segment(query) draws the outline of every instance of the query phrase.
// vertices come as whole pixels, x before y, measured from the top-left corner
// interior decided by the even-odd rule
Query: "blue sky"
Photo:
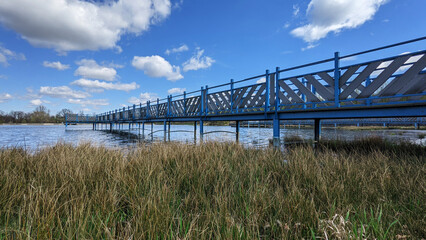
[[[426,9],[426,0],[308,0],[304,1],[252,0],[217,1],[195,0],[123,0],[107,1],[55,0],[0,0],[0,111],[18,110],[29,112],[42,103],[55,114],[64,107],[76,112],[98,113],[149,100],[180,94],[183,90],[192,91],[206,85],[213,86],[227,82],[232,78],[237,80],[264,73],[266,69],[273,70],[278,66],[284,68],[332,57],[336,50],[343,55],[424,36],[426,32],[424,13]],[[414,44],[352,59],[341,63],[345,65],[360,61],[424,49],[424,41]]]

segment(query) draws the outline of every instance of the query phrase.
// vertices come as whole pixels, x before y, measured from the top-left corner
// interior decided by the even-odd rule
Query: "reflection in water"
[[[127,127],[126,132],[119,134],[112,134],[106,131],[92,131],[92,125],[80,125],[68,126],[67,131],[63,125],[0,125],[0,147],[23,147],[27,149],[36,149],[41,147],[53,145],[59,142],[64,142],[74,144],[85,143],[90,142],[94,145],[101,146],[105,146],[109,148],[126,148],[135,146],[140,140],[144,142],[160,141],[164,140],[164,125],[153,125],[152,134],[151,136],[151,125],[147,124],[144,131],[135,127],[130,131],[131,135],[129,136]],[[323,128],[321,134],[321,139],[328,139],[351,140],[372,136],[376,136],[396,141],[409,141],[426,145],[426,138],[420,139],[426,134],[426,130],[370,130],[366,131],[356,130],[346,130],[331,128]],[[240,127],[240,143],[249,147],[263,147],[269,145],[269,141],[272,137],[272,128],[264,128],[257,125],[250,125],[250,127]],[[235,141],[235,127],[225,126],[204,126],[204,141]],[[176,141],[194,144],[194,125],[171,125],[170,141]],[[306,140],[313,139],[313,129],[307,128],[281,128],[281,134],[282,142],[287,137],[298,136]],[[200,143],[199,129],[197,125],[196,143]],[[168,133],[166,137],[168,140]]]

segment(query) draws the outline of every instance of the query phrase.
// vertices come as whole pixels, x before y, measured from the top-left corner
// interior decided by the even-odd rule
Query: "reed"
[[[174,143],[141,146],[129,152],[82,144],[76,147],[62,143],[30,153],[18,148],[0,150],[0,239],[219,239],[295,239],[306,238],[347,239],[426,238],[425,202],[426,148],[412,145],[396,146],[373,138],[352,143],[336,142],[324,142],[316,149],[302,145],[291,148],[284,153],[270,149],[250,149],[231,143],[208,143],[196,146]]]

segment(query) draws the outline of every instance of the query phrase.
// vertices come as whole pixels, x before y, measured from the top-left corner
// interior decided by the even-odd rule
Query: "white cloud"
[[[168,94],[183,94],[184,91],[186,91],[186,88],[172,88],[168,90]]]
[[[90,97],[90,94],[85,92],[79,91],[75,91],[70,88],[67,86],[51,87],[47,86],[44,86],[40,87],[40,95],[42,95],[57,98],[80,98],[78,99]]]
[[[12,95],[11,95],[8,93],[3,93],[1,94],[0,95],[0,103],[6,102],[7,101],[13,98]]]
[[[139,97],[132,97],[128,99],[128,102],[132,104],[141,104],[139,103],[145,104],[147,101],[156,102],[158,95],[155,93],[144,92],[146,93],[140,93]]]
[[[325,37],[330,32],[338,33],[343,29],[347,29],[359,27],[367,21],[372,19],[374,15],[378,10],[380,6],[387,2],[387,0],[311,0],[307,9],[307,13],[310,23],[306,25],[297,28],[291,31],[291,34],[297,37],[302,38],[305,42],[312,43]]]
[[[184,44],[178,48],[174,48],[170,50],[168,48],[165,52],[165,54],[170,55],[172,53],[177,53],[187,51],[189,50],[188,46],[185,44]]]
[[[132,65],[136,68],[144,71],[144,74],[148,75],[148,76],[157,78],[161,77],[165,77],[171,81],[176,81],[183,78],[180,72],[180,67],[172,65],[166,60],[160,56],[156,55],[151,56],[136,56],[133,58]]]
[[[34,99],[30,101],[30,104],[33,106],[38,106],[43,104],[47,104],[51,102],[50,101],[39,99]]]
[[[21,53],[17,53],[10,50],[1,46],[0,47],[0,64],[2,64],[4,66],[8,66],[9,64],[9,62],[8,61],[12,59],[17,60],[26,60],[26,59],[25,55]],[[1,16],[0,14],[0,18],[1,20]]]
[[[75,85],[84,88],[91,90],[95,90],[95,92],[101,92],[104,90],[116,90],[125,91],[127,92],[139,88],[140,86],[134,82],[128,84],[122,83],[116,83],[104,82],[97,80],[90,80],[82,78],[72,82],[71,85]]]
[[[80,76],[87,78],[99,79],[107,81],[114,81],[116,77],[117,73],[115,69],[110,67],[106,67],[98,65],[96,61],[91,59],[83,59],[81,60],[76,62],[79,66],[73,75]]]
[[[206,56],[202,56],[204,52],[204,50],[198,48],[196,54],[184,63],[183,64],[183,70],[184,72],[192,70],[205,69],[210,67],[210,66],[216,61],[211,58]]]
[[[293,4],[293,16],[297,16],[299,13],[300,9],[298,5],[297,4]]]
[[[55,68],[53,69],[61,70],[59,71],[65,70],[70,68],[70,65],[63,64],[60,62],[59,61],[55,62],[44,61],[43,64],[44,67]]]
[[[78,50],[121,49],[116,44],[124,33],[132,33],[137,35],[148,30],[151,25],[159,22],[169,16],[171,11],[171,5],[170,0],[111,0],[99,2],[91,1],[69,0],[15,0],[11,1],[0,1],[0,22],[19,33],[34,46],[52,48],[59,52]]]
[[[79,99],[68,99],[67,102],[73,104],[78,104],[82,106],[82,107],[91,106],[95,106],[93,107],[100,106],[108,106],[109,104],[108,100],[106,99],[89,99],[85,100]]]
[[[7,79],[9,78],[5,75],[0,75],[0,79]]]

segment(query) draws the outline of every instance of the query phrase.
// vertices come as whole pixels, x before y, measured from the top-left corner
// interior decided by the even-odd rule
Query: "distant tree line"
[[[0,110],[0,124],[7,123],[60,123],[65,122],[65,115],[74,113],[68,109],[63,109],[55,115],[51,115],[49,110],[44,106],[41,105],[36,107],[35,111],[28,113],[21,111],[11,111],[10,113],[6,113]],[[82,112],[78,114],[83,114]]]

